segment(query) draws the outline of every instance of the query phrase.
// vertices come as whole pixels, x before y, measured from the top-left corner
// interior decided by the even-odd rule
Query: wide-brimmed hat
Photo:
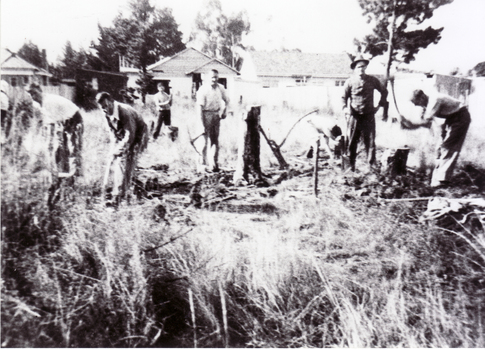
[[[364,58],[364,57],[360,55],[356,57],[355,58],[349,67],[353,70],[358,62],[365,62],[367,66],[369,64],[369,60]]]

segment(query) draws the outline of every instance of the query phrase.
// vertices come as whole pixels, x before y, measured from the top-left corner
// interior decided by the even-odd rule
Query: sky
[[[251,25],[252,32],[244,39],[244,44],[254,46],[256,50],[289,49],[299,48],[304,52],[330,52],[354,51],[353,40],[370,33],[371,27],[363,16],[357,0],[226,0],[221,0],[224,12],[230,14],[246,9]],[[26,42],[30,41],[46,51],[49,62],[54,63],[61,57],[65,43],[69,40],[75,49],[88,48],[91,41],[97,41],[98,25],[110,26],[115,16],[121,11],[127,11],[128,0],[0,0],[1,22],[1,46],[16,51]],[[420,52],[409,68],[432,71],[445,74],[457,67],[464,73],[480,62],[485,61],[485,0],[456,0],[451,4],[437,8],[433,17],[424,24],[444,28],[441,41]],[[203,0],[151,0],[159,7],[170,7],[186,41],[190,34],[196,14],[203,5]]]

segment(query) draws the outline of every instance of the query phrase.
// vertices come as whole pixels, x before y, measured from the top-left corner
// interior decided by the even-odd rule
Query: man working
[[[431,128],[431,123],[434,117],[444,119],[441,136],[441,144],[438,149],[438,153],[435,168],[432,175],[431,184],[432,187],[444,186],[448,184],[455,166],[469,127],[471,119],[468,109],[458,100],[449,96],[435,92],[428,97],[422,90],[415,90],[411,97],[411,102],[415,105],[423,108],[423,113],[421,117],[421,121],[416,123],[410,121],[401,115],[401,126],[405,129],[415,129],[421,127]]]
[[[210,74],[210,84],[204,83],[197,93],[197,107],[200,108],[200,114],[204,130],[204,146],[201,157],[202,166],[209,167],[206,171],[219,171],[218,163],[219,145],[219,140],[220,120],[225,118],[229,100],[224,86],[218,83],[219,74],[217,70],[213,69]],[[209,161],[207,156],[209,140],[210,144],[209,150],[213,155]]]
[[[362,134],[368,162],[370,167],[374,165],[376,161],[375,137],[376,131],[375,114],[378,110],[380,106],[386,106],[387,90],[378,79],[365,73],[369,61],[361,57],[357,57],[352,63],[350,67],[354,70],[354,74],[344,83],[344,93],[342,97],[343,107],[347,120],[349,144],[349,159],[352,171],[355,171],[355,165],[357,153],[357,146]],[[374,90],[377,90],[381,96],[378,106],[374,108]],[[347,104],[350,99],[350,105]]]
[[[315,130],[318,134],[317,138],[323,137],[324,141],[322,144],[324,149],[325,149],[331,159],[334,160],[335,156],[339,156],[341,151],[340,146],[341,142],[343,138],[342,130],[338,124],[338,121],[331,118],[327,118],[319,115],[315,115],[317,116],[310,117],[307,121]],[[313,145],[307,154],[308,159],[313,157]]]
[[[133,108],[128,105],[115,101],[108,92],[100,92],[96,97],[96,101],[105,114],[108,126],[114,137],[114,140],[103,183],[103,193],[105,192],[111,169],[113,172],[113,184],[112,197],[115,205],[119,204],[120,200],[126,196],[129,190],[134,169],[136,165],[137,155],[145,149],[147,144],[147,127],[144,121]]]
[[[171,110],[170,110],[172,103],[172,96],[168,91],[166,92],[163,84],[164,83],[160,82],[156,85],[159,91],[155,96],[155,100],[157,105],[159,109],[159,113],[158,120],[154,135],[153,134],[154,139],[158,139],[162,125],[171,126]]]

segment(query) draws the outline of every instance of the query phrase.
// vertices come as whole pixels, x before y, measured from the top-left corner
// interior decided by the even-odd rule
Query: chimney
[[[42,49],[42,59],[44,67],[43,68],[48,71],[48,64],[46,56],[46,50],[44,49]]]

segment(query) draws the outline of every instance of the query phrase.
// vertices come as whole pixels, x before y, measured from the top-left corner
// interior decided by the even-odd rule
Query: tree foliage
[[[94,46],[101,62],[111,71],[118,71],[119,63],[119,57],[122,56],[134,66],[140,69],[141,78],[139,82],[143,93],[147,88],[150,81],[147,66],[156,62],[162,57],[171,56],[186,48],[182,41],[182,33],[178,30],[178,26],[172,14],[172,10],[168,8],[159,9],[151,4],[150,0],[131,0],[130,5],[130,15],[126,19],[121,13],[114,19],[112,28],[99,26],[99,43]]]
[[[100,35],[98,44],[94,45],[100,59],[113,71],[117,71],[119,63],[119,56],[123,56],[135,66],[140,69],[154,63],[162,57],[171,56],[186,48],[182,41],[182,33],[178,30],[178,26],[169,8],[159,9],[151,5],[150,0],[134,0],[130,2],[130,16],[126,19],[121,13],[114,19],[112,27],[105,27],[99,26]]]
[[[231,16],[224,15],[220,0],[206,0],[203,7],[197,15],[195,22],[195,28],[191,38],[200,40],[202,43],[202,51],[213,57],[223,60],[225,63],[234,67],[235,62],[234,47],[241,44],[243,36],[249,33],[250,29],[250,23],[245,11],[240,12]]]
[[[46,69],[47,65],[47,61],[45,56],[38,47],[30,41],[28,43],[24,43],[22,47],[17,51],[17,55],[23,59],[37,67]]]
[[[363,41],[357,42],[362,46],[363,51],[375,56],[382,55],[387,51],[389,54],[389,39],[392,38],[392,49],[391,54],[392,61],[401,61],[408,63],[415,59],[415,55],[423,48],[428,47],[431,43],[436,44],[441,38],[441,33],[444,28],[433,28],[429,26],[424,29],[411,29],[413,25],[417,25],[421,24],[426,20],[432,17],[434,10],[443,5],[451,3],[454,0],[359,0],[359,4],[363,10],[363,14],[368,17],[368,23],[375,23],[373,33],[364,37]]]

